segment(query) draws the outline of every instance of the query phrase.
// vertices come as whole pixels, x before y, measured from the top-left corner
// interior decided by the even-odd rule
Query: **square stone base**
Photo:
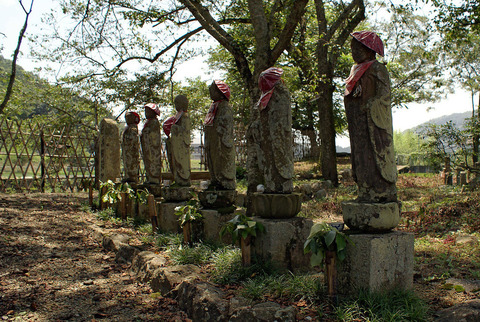
[[[339,294],[348,295],[361,289],[366,289],[372,291],[383,291],[390,290],[394,288],[409,289],[413,287],[414,240],[413,233],[407,233],[394,231],[389,233],[379,234],[352,234],[350,237],[354,244],[347,244],[347,252],[345,260],[338,265],[338,275],[337,285]]]
[[[310,230],[313,225],[313,221],[309,219],[297,217],[286,219],[265,219],[258,217],[254,217],[254,220],[263,224],[265,228],[265,232],[257,234],[253,242],[252,249],[252,255],[254,259],[266,261],[272,261],[278,268],[285,268],[291,271],[307,271],[311,269],[310,262],[310,254],[304,254],[303,246],[310,233]]]
[[[226,214],[222,214],[215,210],[211,209],[203,209],[199,211],[203,216],[203,223],[202,232],[204,240],[215,241],[219,241],[223,243],[228,244],[232,242],[231,236],[227,234],[222,238],[220,238],[220,231],[227,222],[232,219],[237,215],[246,211],[241,208],[237,208],[234,213]]]
[[[175,215],[175,208],[179,206],[183,206],[187,204],[185,200],[184,202],[156,202],[157,212],[157,220],[159,228],[162,232],[181,233],[182,229],[178,221],[178,216]]]

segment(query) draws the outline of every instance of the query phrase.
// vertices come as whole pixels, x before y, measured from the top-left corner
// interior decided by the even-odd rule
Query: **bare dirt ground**
[[[92,230],[89,226],[94,223],[102,225],[93,214],[81,211],[80,205],[87,202],[86,195],[78,194],[71,196],[63,194],[0,194],[0,320],[33,321],[182,321],[188,320],[182,312],[178,312],[173,300],[152,296],[152,292],[148,285],[140,284],[129,274],[128,265],[116,265],[114,254],[106,252],[92,236]],[[108,230],[114,228],[102,227]]]
[[[178,309],[175,300],[162,297],[152,291],[148,285],[138,283],[130,273],[129,266],[115,263],[115,255],[104,250],[94,237],[91,225],[95,224],[110,233],[128,234],[135,237],[138,233],[131,229],[112,226],[109,222],[101,221],[93,214],[82,210],[81,204],[87,204],[87,194],[37,194],[0,194],[0,320],[31,321],[190,321],[183,312]],[[424,272],[415,278],[415,292],[431,306],[433,312],[478,297],[474,294],[444,289],[439,283],[424,282],[423,275],[428,276],[435,274]],[[134,238],[135,246],[141,246],[140,238]]]

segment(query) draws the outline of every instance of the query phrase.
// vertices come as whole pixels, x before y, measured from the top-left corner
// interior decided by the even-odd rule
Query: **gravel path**
[[[86,203],[86,195],[44,194],[0,194],[0,319],[5,320],[28,321],[180,321],[188,320],[182,312],[177,312],[175,301],[152,294],[150,286],[137,283],[126,266],[115,263],[114,254],[106,252],[94,239],[90,225],[94,223],[100,224],[93,214],[81,211],[81,203]]]

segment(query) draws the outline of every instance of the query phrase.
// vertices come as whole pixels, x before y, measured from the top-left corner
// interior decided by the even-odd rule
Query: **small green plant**
[[[235,243],[242,238],[246,239],[250,236],[255,238],[258,232],[264,232],[265,230],[264,226],[260,223],[255,221],[251,218],[243,214],[239,214],[225,224],[220,231],[220,236],[223,237],[227,233],[231,234],[233,243]]]
[[[334,252],[339,261],[343,261],[345,257],[346,247],[347,243],[353,243],[347,235],[326,223],[317,223],[312,226],[309,237],[307,239],[304,245],[304,254],[312,252],[311,261],[311,266],[323,266],[327,251]]]
[[[97,218],[102,219],[100,220],[106,221],[111,220],[109,219],[114,218],[114,210],[111,208],[107,208],[105,209],[100,211],[96,214]]]
[[[198,220],[203,218],[202,214],[199,211],[199,207],[198,200],[196,199],[190,199],[185,206],[179,206],[174,209],[175,211],[175,215],[178,216],[178,220],[181,227],[183,227],[188,223],[190,223]]]
[[[100,185],[101,188],[105,188],[105,191],[102,197],[103,202],[115,203],[121,200],[122,196],[122,192],[126,194],[127,198],[135,200],[139,203],[147,204],[147,197],[149,193],[147,189],[139,189],[136,191],[127,183],[122,183],[118,185],[113,182],[111,179],[106,182],[102,182]]]

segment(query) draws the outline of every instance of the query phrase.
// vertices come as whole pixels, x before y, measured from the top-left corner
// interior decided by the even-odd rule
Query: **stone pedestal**
[[[279,219],[291,218],[296,216],[301,209],[302,196],[300,193],[280,194],[254,193],[251,198],[253,211],[254,215],[262,218]]]
[[[209,209],[214,209],[227,208],[232,206],[235,202],[236,194],[236,190],[205,190],[198,193],[198,197],[200,202],[204,208]]]
[[[342,211],[345,224],[352,230],[358,230],[366,232],[386,232],[396,227],[400,220],[400,202],[378,203],[360,203],[353,201],[342,202]]]
[[[257,234],[252,245],[252,255],[254,259],[265,261],[272,261],[277,267],[287,269],[293,271],[307,271],[311,269],[310,262],[310,254],[304,254],[303,247],[304,243],[309,236],[310,230],[313,225],[313,221],[309,219],[297,217],[288,219],[265,219],[254,216],[254,220],[263,224],[265,228],[265,232]]]
[[[157,205],[157,219],[159,228],[162,232],[181,233],[182,229],[178,221],[178,216],[175,215],[175,208],[179,206],[183,206],[187,204],[186,202],[175,202],[177,203],[169,202],[157,202],[156,207]]]
[[[174,202],[187,201],[191,199],[192,198],[192,194],[194,190],[192,187],[167,187],[162,189],[162,196],[166,202]]]
[[[219,233],[222,228],[228,221],[232,219],[237,215],[245,212],[245,209],[237,208],[234,212],[225,214],[220,213],[213,209],[203,209],[199,211],[203,216],[203,238],[206,240],[215,241],[219,241],[223,243],[228,244],[232,242],[231,236],[227,234],[221,239]]]
[[[390,233],[380,234],[355,234],[349,235],[354,244],[347,244],[346,259],[338,264],[338,278],[337,282],[339,294],[347,295],[360,289],[366,289],[372,291],[384,291],[398,288],[407,290],[413,287],[414,242],[414,234],[395,231]]]

